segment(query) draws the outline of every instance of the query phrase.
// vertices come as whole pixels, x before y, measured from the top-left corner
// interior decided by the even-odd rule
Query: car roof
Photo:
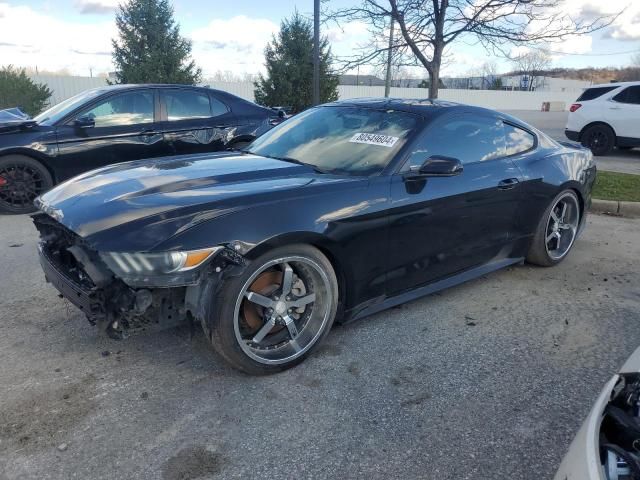
[[[182,84],[169,84],[147,83],[144,84],[119,84],[107,85],[93,89],[97,91],[105,92],[121,90],[132,90],[150,88],[177,88],[179,89],[186,88],[204,90],[220,93],[229,94],[226,92],[214,89],[207,86],[201,86]]]
[[[420,115],[426,118],[433,118],[446,113],[461,112],[482,114],[495,116],[509,120],[519,124],[524,122],[501,112],[485,108],[443,100],[433,99],[384,98],[378,97],[366,97],[341,100],[325,104],[327,106],[352,106],[376,109],[386,109],[407,112]]]
[[[607,87],[612,87],[631,86],[635,86],[640,85],[640,81],[630,81],[628,82],[615,82],[599,84],[595,84],[585,88],[586,89],[592,88]]]

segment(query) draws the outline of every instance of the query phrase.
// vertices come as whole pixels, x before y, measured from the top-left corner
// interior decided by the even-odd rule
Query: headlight
[[[100,256],[106,264],[118,277],[131,286],[172,286],[193,284],[198,280],[197,268],[206,262],[210,257],[224,247],[213,247],[205,249],[190,251],[182,251],[153,253],[101,252]]]

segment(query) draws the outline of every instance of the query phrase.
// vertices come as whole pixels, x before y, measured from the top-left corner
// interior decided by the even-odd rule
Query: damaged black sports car
[[[55,184],[86,171],[114,163],[161,156],[208,152],[243,147],[283,119],[284,113],[262,107],[225,92],[207,88],[182,85],[113,85],[85,91],[54,106],[32,119],[13,115],[0,118],[0,213],[25,213],[33,211],[33,200]]]
[[[171,326],[181,322],[200,323],[214,348],[235,367],[252,374],[271,373],[297,364],[319,344],[336,319],[344,321],[361,317],[525,260],[538,265],[552,266],[566,258],[584,224],[596,171],[591,152],[579,146],[560,144],[514,117],[480,108],[432,100],[364,99],[340,101],[307,110],[274,128],[240,152],[210,153],[132,162],[99,169],[63,183],[35,201],[41,212],[32,217],[41,235],[40,258],[47,279],[95,324],[117,339],[142,328]]]

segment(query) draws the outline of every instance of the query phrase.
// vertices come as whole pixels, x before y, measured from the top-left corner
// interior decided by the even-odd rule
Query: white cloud
[[[205,27],[194,30],[189,36],[193,41],[193,55],[198,65],[202,67],[205,77],[219,71],[229,71],[236,74],[249,73],[255,73],[263,70],[264,58],[264,48],[280,27],[269,19],[255,19],[242,15],[225,20],[216,19],[212,21]]]
[[[591,20],[603,15],[615,15],[622,12],[607,29],[606,33],[609,37],[620,40],[640,40],[640,2],[637,0],[609,0],[605,1],[597,0],[566,0],[563,6],[564,10],[571,14],[587,20]]]
[[[12,6],[6,3],[0,3],[0,58],[3,65],[10,64],[26,67],[37,67],[41,70],[58,70],[65,69],[76,74],[88,75],[90,66],[97,72],[108,72],[111,68],[111,40],[116,34],[113,20],[88,24],[59,19],[39,12],[27,6]]]
[[[440,76],[457,77],[471,75],[477,75],[483,65],[489,61],[497,59],[491,57],[478,47],[475,47],[473,51],[470,51],[468,46],[461,44],[453,44],[445,50],[445,54],[441,68]]]
[[[75,74],[88,75],[90,66],[95,74],[113,70],[111,59],[111,41],[117,34],[112,13],[121,0],[74,0],[75,9],[82,13],[103,13],[105,16],[85,15],[68,20],[53,9],[46,10],[12,4],[0,0],[0,63],[50,70],[65,69]],[[182,27],[182,34],[193,40],[193,56],[207,78],[219,71],[240,75],[264,71],[264,48],[280,25],[269,19],[240,15],[227,19],[214,19],[206,26],[190,31]],[[600,15],[616,13],[627,7],[625,11],[604,34],[617,40],[640,39],[640,0],[564,0],[561,10],[576,18],[592,19]],[[328,37],[335,56],[346,56],[356,54],[358,47],[367,43],[369,38],[366,24],[362,22],[351,22],[341,29],[334,26],[323,27],[322,34]],[[442,73],[448,75],[462,75],[480,66],[489,57],[463,44],[454,44]],[[565,54],[582,54],[592,52],[593,38],[599,38],[599,33],[592,36],[570,37],[559,43],[549,44],[548,48],[561,54],[554,54],[554,58],[561,58]],[[418,76],[424,76],[423,68],[410,69]],[[371,69],[362,67],[359,73],[365,73]],[[216,12],[207,12],[208,16],[214,17]],[[623,45],[618,49],[630,48]],[[178,14],[176,20],[182,20]]]
[[[84,23],[55,17],[51,14],[41,12],[27,6],[14,6],[0,2],[0,63],[51,71],[66,70],[74,74],[87,76],[91,67],[94,74],[107,72],[113,70],[111,58],[111,39],[116,38],[117,34],[113,17],[97,22]],[[263,70],[265,46],[280,26],[268,19],[254,19],[244,16],[237,16],[226,20],[213,20],[205,27],[189,32],[182,29],[182,34],[193,40],[193,57],[206,76],[219,71],[229,71],[235,74],[256,73]],[[110,0],[88,0],[82,4],[107,4]],[[23,25],[30,25],[28,30]]]
[[[122,0],[75,0],[75,6],[81,14],[110,14],[116,11],[118,6]]]

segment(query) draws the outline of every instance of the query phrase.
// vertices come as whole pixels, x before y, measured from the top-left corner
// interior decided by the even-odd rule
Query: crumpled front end
[[[164,328],[178,324],[186,319],[185,298],[186,287],[162,288],[133,288],[125,283],[113,273],[101,259],[99,253],[91,249],[82,238],[45,213],[39,213],[32,217],[35,225],[40,233],[39,258],[47,281],[59,291],[61,296],[80,309],[92,324],[96,325],[113,338],[121,338],[132,332],[157,327]]]

